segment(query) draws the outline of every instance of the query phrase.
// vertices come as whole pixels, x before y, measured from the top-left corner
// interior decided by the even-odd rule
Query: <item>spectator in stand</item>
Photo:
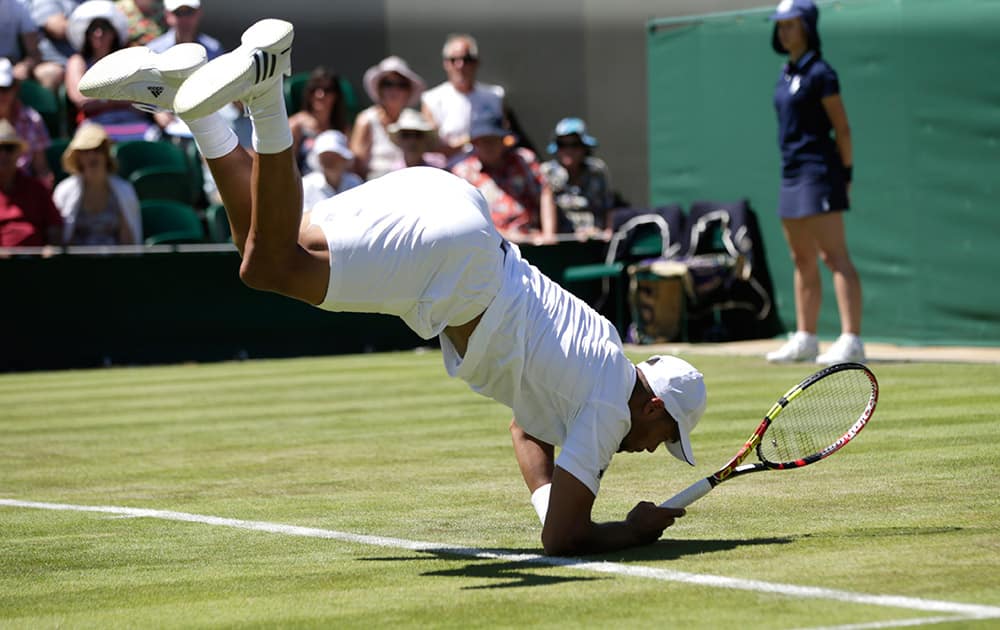
[[[509,132],[497,116],[473,120],[470,130],[473,152],[451,168],[452,172],[475,186],[486,199],[495,226],[504,237],[513,242],[551,243],[555,241],[556,215],[551,193],[544,184],[536,156],[528,149],[515,147]]]
[[[489,118],[504,118],[505,107],[504,100],[505,91],[501,86],[481,83],[476,80],[480,59],[477,41],[469,34],[454,34],[448,36],[442,50],[443,66],[447,76],[446,81],[424,93],[422,100],[424,115],[438,130],[441,141],[440,150],[450,159],[469,152],[470,128],[473,120]],[[505,120],[504,127],[509,127]]]
[[[21,153],[27,150],[27,145],[8,120],[0,120],[0,247],[39,247],[62,244],[62,219],[59,212],[53,204],[49,189],[40,181],[17,167],[17,161]]]
[[[50,144],[50,138],[43,120],[35,110],[19,101],[19,83],[14,76],[12,63],[7,58],[0,58],[0,118],[9,122],[27,147],[19,156],[17,166],[39,179],[50,189],[53,183],[53,176],[46,161],[45,150]]]
[[[166,22],[162,0],[117,0],[116,5],[127,18],[127,38],[122,40],[122,47],[133,45],[146,45],[163,34],[166,30]]]
[[[312,172],[302,177],[303,195],[303,212],[310,211],[316,203],[362,184],[363,180],[355,173],[349,170],[354,157],[348,146],[347,138],[342,132],[335,130],[326,130],[316,137],[309,159]]]
[[[66,62],[75,50],[67,39],[68,17],[79,4],[79,0],[21,0],[22,4],[28,9],[39,30],[39,41],[40,61],[33,71],[34,78],[45,87],[55,92],[64,80]]]
[[[111,53],[120,49],[127,36],[127,22],[123,13],[109,0],[89,0],[79,6],[70,16],[69,39],[78,51],[67,61],[66,82],[67,97],[77,108],[77,124],[87,120],[101,125],[112,139],[119,142],[133,140],[154,140],[160,137],[160,129],[154,122],[151,115],[133,108],[129,102],[92,99],[83,96],[78,89],[80,78],[96,62]]]
[[[564,118],[557,123],[547,150],[556,158],[541,164],[541,171],[547,185],[551,189],[558,218],[558,231],[574,233],[581,239],[594,238],[610,238],[611,214],[614,205],[609,173],[604,161],[593,156],[591,151],[598,146],[597,139],[588,134],[585,122],[579,118]]]
[[[0,0],[0,57],[4,57],[12,61],[14,76],[19,80],[32,79],[34,69],[41,60],[41,54],[39,50],[39,39],[38,26],[32,17],[29,8],[25,6],[21,0]]]
[[[293,150],[302,173],[309,173],[309,159],[314,141],[321,133],[331,130],[338,131],[346,135],[350,133],[350,129],[344,96],[341,89],[341,78],[322,65],[312,71],[303,89],[301,109],[290,116],[289,121],[293,139]]]
[[[351,138],[351,148],[356,157],[355,170],[369,181],[391,171],[395,165],[403,161],[402,150],[390,140],[387,127],[396,122],[406,107],[418,105],[426,85],[422,78],[411,69],[404,60],[396,56],[390,56],[366,71],[363,79],[364,89],[374,104],[357,115]]]
[[[142,226],[139,200],[131,183],[115,174],[117,164],[111,154],[109,137],[100,125],[89,123],[80,126],[62,156],[63,168],[72,175],[58,184],[53,194],[53,200],[63,219],[63,241],[70,245],[125,245],[142,243]]]
[[[436,130],[431,123],[424,118],[421,113],[411,108],[406,108],[401,114],[396,122],[391,124],[387,128],[391,141],[402,150],[403,161],[397,164],[393,170],[416,166],[430,166],[444,169],[446,160],[442,154],[434,152],[438,145]]]
[[[178,43],[197,43],[205,48],[207,60],[211,60],[225,52],[218,40],[202,32],[200,26],[202,14],[200,0],[164,0],[165,18],[169,30],[145,45],[156,53],[162,53]],[[191,138],[190,130],[172,112],[162,111],[154,114],[154,119],[167,135],[185,138]]]

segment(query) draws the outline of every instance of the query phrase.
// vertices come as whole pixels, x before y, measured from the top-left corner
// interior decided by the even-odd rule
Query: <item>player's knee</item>
[[[248,251],[244,256],[239,271],[240,278],[244,284],[253,289],[264,291],[280,291],[281,285],[281,269],[279,265],[263,256],[256,255]]]

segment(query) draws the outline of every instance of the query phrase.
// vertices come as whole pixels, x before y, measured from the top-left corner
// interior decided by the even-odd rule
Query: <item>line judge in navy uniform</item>
[[[770,19],[775,22],[772,37],[774,51],[789,57],[777,80],[774,101],[778,122],[778,141],[782,156],[782,176],[778,210],[794,266],[794,288],[797,330],[781,348],[766,355],[771,362],[808,361],[830,364],[846,361],[865,361],[865,352],[860,337],[861,315],[861,287],[859,277],[848,253],[842,213],[849,208],[848,194],[852,177],[853,156],[850,129],[837,74],[822,57],[818,25],[818,10],[811,0],[783,0]],[[818,354],[817,326],[822,295],[819,259],[832,271],[842,333],[827,352]]]

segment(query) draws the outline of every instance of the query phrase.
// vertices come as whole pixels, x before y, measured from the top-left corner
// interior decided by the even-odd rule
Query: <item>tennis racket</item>
[[[770,409],[752,435],[729,462],[715,473],[695,483],[663,503],[661,507],[684,508],[705,495],[724,480],[759,471],[798,468],[821,460],[835,453],[858,435],[872,417],[878,400],[878,383],[873,373],[863,365],[856,363],[841,363],[825,368],[810,376],[784,394]],[[744,463],[752,451],[756,451],[759,462]]]

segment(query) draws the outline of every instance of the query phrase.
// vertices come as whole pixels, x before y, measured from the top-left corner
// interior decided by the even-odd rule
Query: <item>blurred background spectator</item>
[[[50,137],[43,120],[37,112],[19,101],[19,82],[14,76],[12,63],[7,58],[0,58],[0,119],[8,121],[14,128],[19,136],[26,144],[26,148],[19,155],[17,166],[39,179],[50,189],[53,183],[53,177],[47,162],[45,152],[50,144]]]
[[[139,200],[131,183],[115,174],[117,164],[111,154],[111,142],[106,132],[99,124],[87,123],[79,127],[62,156],[63,168],[70,176],[58,184],[53,194],[53,200],[63,219],[63,241],[70,245],[125,245],[142,243],[142,225]]]
[[[374,104],[358,114],[351,136],[351,148],[355,156],[355,170],[366,179],[373,179],[393,170],[394,166],[403,162],[402,150],[390,140],[387,129],[389,125],[396,122],[405,108],[419,104],[421,95],[426,87],[424,80],[410,68],[404,60],[396,56],[390,56],[366,71],[363,80],[364,89]]]
[[[18,158],[27,149],[27,145],[8,120],[0,120],[0,247],[41,246],[62,244],[62,217],[53,204],[50,191],[42,182],[17,167]]]
[[[69,39],[78,52],[68,59],[65,79],[67,96],[77,110],[76,124],[86,120],[100,124],[112,139],[118,142],[141,139],[152,140],[160,138],[160,131],[150,115],[133,108],[129,102],[86,98],[80,93],[78,87],[81,78],[88,68],[102,58],[122,47],[127,37],[127,22],[124,14],[109,0],[89,0],[79,6],[70,16]]]
[[[473,120],[470,130],[473,152],[452,167],[452,172],[477,187],[487,201],[494,224],[504,237],[515,242],[551,243],[555,241],[556,215],[551,193],[544,185],[536,156],[528,149],[514,146],[509,133],[498,116]]]
[[[338,130],[327,130],[317,136],[309,157],[311,172],[302,178],[303,190],[303,211],[310,211],[316,203],[359,185],[364,182],[359,175],[349,170],[355,155],[349,150],[346,136]]]
[[[294,153],[297,157],[302,173],[308,173],[311,169],[307,159],[310,154],[314,140],[320,134],[329,130],[338,131],[346,135],[350,132],[346,103],[341,87],[341,78],[324,66],[318,66],[312,70],[303,88],[302,101],[302,109],[290,116],[289,123],[292,132]]]
[[[422,114],[413,108],[406,108],[400,115],[398,120],[388,126],[389,138],[402,150],[403,162],[397,164],[394,169],[417,166],[428,166],[440,168],[445,167],[445,158],[442,154],[434,151],[439,146],[436,131],[432,124],[424,118]]]
[[[552,193],[558,216],[558,231],[575,233],[580,238],[610,238],[611,218],[614,201],[608,170],[605,162],[591,154],[598,145],[597,139],[588,134],[585,122],[579,118],[572,117],[559,120],[547,149],[556,158],[541,164],[541,173]]]
[[[64,79],[66,61],[75,52],[67,39],[68,17],[79,4],[79,0],[20,0],[29,11],[38,28],[38,46],[40,53],[40,61],[33,71],[34,78],[46,88],[56,92]]]
[[[470,130],[473,119],[504,118],[504,87],[482,83],[476,80],[480,61],[478,45],[474,38],[466,33],[449,35],[442,49],[443,65],[448,80],[425,92],[422,98],[424,116],[437,128],[441,141],[440,149],[448,158],[469,152]]]
[[[216,39],[202,32],[200,27],[202,12],[200,0],[165,0],[163,4],[168,31],[148,43],[147,47],[158,53],[162,53],[178,43],[198,43],[205,48],[208,61],[226,52]],[[165,111],[154,114],[154,119],[167,135],[183,138],[191,138],[190,131],[184,123],[171,112]]]
[[[29,8],[23,5],[20,0],[0,0],[0,57],[5,57],[13,63],[14,76],[20,80],[32,78],[34,69],[41,60],[41,56],[38,46],[39,42],[38,27],[31,15]]]

